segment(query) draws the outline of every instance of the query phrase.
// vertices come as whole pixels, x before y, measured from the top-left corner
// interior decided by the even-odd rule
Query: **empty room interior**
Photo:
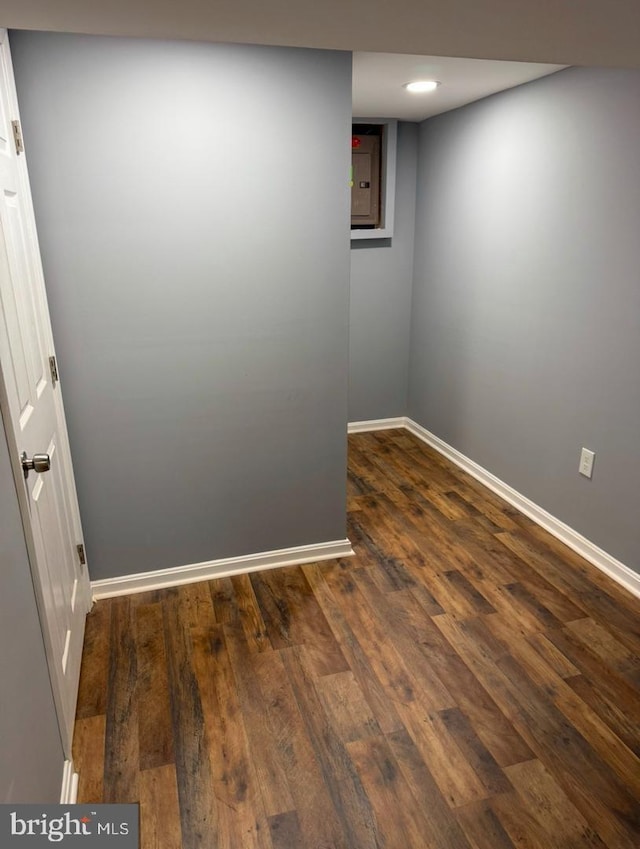
[[[76,0],[24,9],[12,0],[3,19],[0,148],[0,398],[5,437],[0,442],[0,553],[5,581],[0,606],[2,700],[0,782],[3,803],[137,804],[142,849],[383,849],[636,849],[640,843],[640,168],[640,13],[631,0],[613,11],[593,0],[578,14],[569,1],[511,9],[506,0],[485,0],[486,19],[471,5],[408,2],[402,17],[383,4],[312,7],[292,18],[282,4],[186,4],[180,12],[161,1],[92,11]]]

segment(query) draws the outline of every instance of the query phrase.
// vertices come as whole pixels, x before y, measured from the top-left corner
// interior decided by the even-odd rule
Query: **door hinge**
[[[83,544],[79,544],[76,546],[80,564],[82,565],[86,565],[86,558],[84,546]]]
[[[21,126],[19,120],[14,120],[11,122],[16,152],[17,156],[24,152],[24,147],[22,135]]]
[[[59,382],[59,378],[56,357],[51,355],[49,358],[49,364],[52,381],[52,385],[55,387],[56,383]]]

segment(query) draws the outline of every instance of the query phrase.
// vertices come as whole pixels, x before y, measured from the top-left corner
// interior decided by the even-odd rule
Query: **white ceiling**
[[[0,0],[0,25],[5,27],[116,35],[297,46],[358,51],[468,57],[533,62],[630,67],[640,67],[640,0],[393,0],[217,0],[31,0]]]
[[[383,53],[360,53],[353,54],[353,115],[362,118],[384,117],[413,121],[420,121],[495,93],[555,72],[567,66],[488,60],[482,60]],[[403,84],[420,78],[440,81],[439,87],[433,93],[413,94],[403,88]]]

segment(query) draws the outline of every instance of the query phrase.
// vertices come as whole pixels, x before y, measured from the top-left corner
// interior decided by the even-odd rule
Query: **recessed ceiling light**
[[[404,84],[404,88],[413,93],[426,93],[434,91],[440,83],[438,81],[430,80],[417,80],[419,81],[414,81]]]

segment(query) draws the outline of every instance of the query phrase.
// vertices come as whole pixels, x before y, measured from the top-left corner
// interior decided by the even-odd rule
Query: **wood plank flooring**
[[[99,602],[88,619],[74,748],[82,802],[141,802],[142,849],[413,849],[637,849],[640,845],[640,602],[465,474],[402,430],[350,436],[349,532],[357,557],[247,575]]]

